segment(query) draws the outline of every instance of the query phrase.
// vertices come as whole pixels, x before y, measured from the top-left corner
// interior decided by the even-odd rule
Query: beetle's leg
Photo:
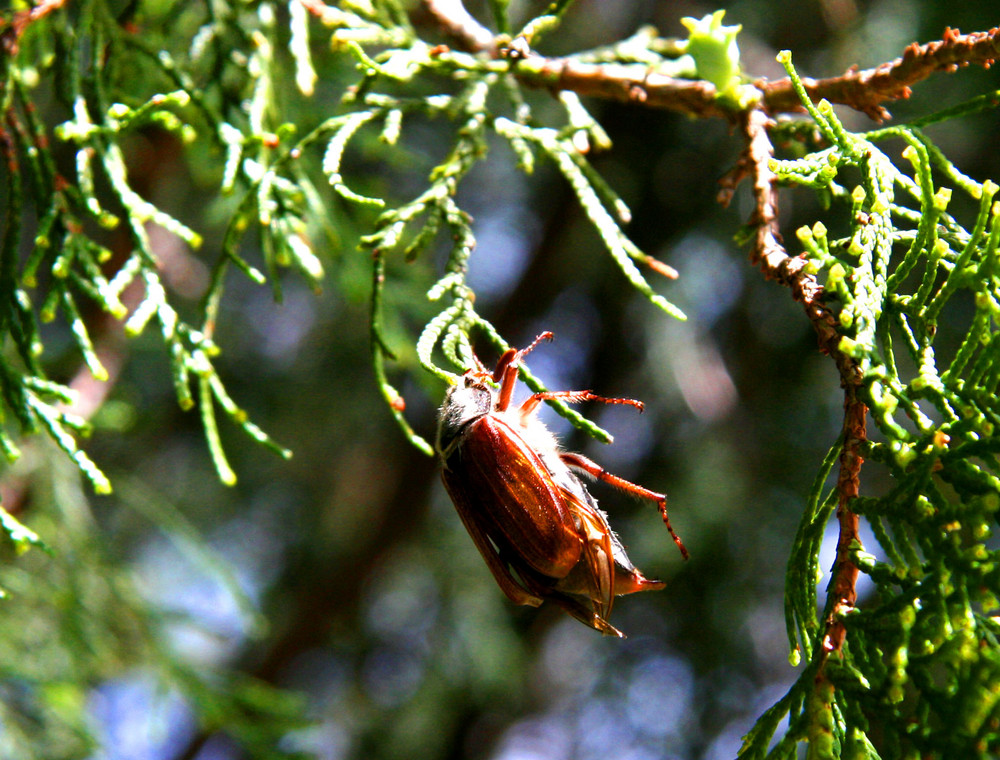
[[[562,452],[560,457],[567,465],[587,473],[595,478],[611,485],[637,497],[656,502],[664,522],[670,534],[680,550],[684,559],[688,559],[689,553],[678,535],[674,532],[669,519],[666,506],[666,496],[650,490],[626,480],[609,472],[593,461],[579,454],[567,452]]]
[[[505,375],[507,368],[512,365],[517,366],[522,358],[530,352],[543,340],[552,340],[553,335],[550,331],[546,331],[537,336],[532,343],[525,348],[518,350],[513,348],[509,349],[503,354],[498,362],[493,374],[493,378],[494,382],[500,382]]]
[[[552,339],[552,332],[542,332],[528,347],[519,350],[509,349],[503,354],[498,362],[493,374],[493,380],[501,384],[496,406],[498,411],[505,411],[509,406],[517,380],[521,359],[528,353],[536,347],[539,342]]]
[[[633,399],[619,398],[611,398],[599,396],[589,391],[560,391],[536,393],[524,401],[519,409],[522,420],[526,420],[543,400],[558,400],[568,403],[580,403],[586,401],[597,401],[609,404],[620,404],[633,406],[641,411],[645,408],[642,402]]]

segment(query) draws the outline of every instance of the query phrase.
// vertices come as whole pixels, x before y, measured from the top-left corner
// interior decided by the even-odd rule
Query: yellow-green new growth
[[[722,21],[726,10],[719,10],[700,19],[689,17],[682,18],[681,22],[689,31],[689,37],[684,45],[685,51],[694,60],[698,76],[712,83],[718,91],[718,97],[740,101],[739,87],[741,79],[740,73],[739,50],[736,40],[738,33],[742,30],[742,25],[723,26]]]

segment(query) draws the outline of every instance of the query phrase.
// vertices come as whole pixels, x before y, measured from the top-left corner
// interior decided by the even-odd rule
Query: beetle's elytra
[[[541,341],[553,337],[546,331],[524,350],[507,350],[492,373],[480,368],[470,370],[448,391],[440,410],[436,447],[443,463],[443,481],[462,521],[502,590],[516,604],[536,606],[548,599],[580,621],[607,635],[624,635],[607,621],[615,596],[664,588],[664,583],[648,579],[632,565],[623,546],[579,476],[585,474],[657,504],[667,528],[685,558],[689,553],[669,523],[665,496],[615,476],[582,455],[562,451],[551,433],[533,415],[539,404],[550,398],[574,403],[589,400],[643,407],[637,400],[599,397],[585,390],[536,393],[515,408],[511,404],[521,359]]]

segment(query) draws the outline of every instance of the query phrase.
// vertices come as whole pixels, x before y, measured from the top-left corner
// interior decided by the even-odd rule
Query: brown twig
[[[782,242],[778,228],[778,196],[769,162],[775,155],[768,131],[772,121],[762,107],[755,107],[743,114],[740,124],[747,146],[734,176],[724,181],[723,202],[727,199],[736,183],[745,176],[750,176],[755,206],[749,225],[754,230],[754,241],[750,255],[751,262],[760,267],[766,278],[773,279],[790,288],[794,299],[802,303],[810,320],[817,332],[821,348],[826,353],[836,356],[843,356],[836,348],[840,338],[836,319],[823,303],[821,298],[823,290],[815,276],[805,271],[806,258],[789,256]]]
[[[867,70],[851,69],[837,77],[803,80],[807,91],[814,102],[824,98],[834,103],[848,106],[866,114],[876,121],[883,121],[891,117],[883,103],[909,97],[912,85],[939,71],[953,72],[962,66],[973,64],[989,68],[1000,55],[1000,28],[963,35],[956,29],[946,28],[942,39],[921,45],[911,43],[899,58]],[[571,58],[548,58],[530,52],[516,65],[515,74],[526,84],[573,91],[580,94],[681,111],[697,117],[723,117],[735,122],[740,117],[735,105],[715,101],[716,90],[710,83],[700,80],[687,80],[664,76],[641,64],[584,63]],[[439,28],[462,50],[499,57],[506,53],[491,31],[469,14],[460,0],[424,0],[424,6]],[[801,111],[801,104],[788,77],[774,82],[757,82],[766,110],[771,114]]]
[[[493,33],[470,15],[459,0],[424,0],[424,6],[437,25],[459,49],[474,53],[484,53],[496,58],[510,55],[514,75],[527,85],[555,90],[570,90],[581,95],[680,111],[694,116],[735,118],[735,111],[716,101],[716,89],[711,83],[701,80],[688,80],[666,76],[643,64],[585,63],[572,58],[546,57],[530,51],[519,53],[501,45]]]
[[[839,533],[836,557],[828,590],[828,613],[824,624],[826,631],[823,641],[824,658],[833,653],[840,653],[846,636],[845,618],[855,607],[857,598],[856,585],[860,571],[851,556],[851,547],[855,541],[859,542],[859,516],[850,508],[850,503],[859,495],[860,471],[864,460],[860,453],[861,447],[867,439],[866,432],[867,407],[858,397],[861,386],[861,377],[855,365],[853,375],[841,378],[845,389],[844,416],[844,441],[839,460],[840,467],[837,480]]]
[[[518,62],[514,70],[515,76],[526,84],[558,90],[570,90],[581,95],[674,110],[701,118],[718,117],[734,120],[737,114],[733,109],[716,99],[716,87],[707,81],[682,79],[664,75],[647,66],[637,64],[585,63],[569,58],[552,58],[531,54]]]
[[[5,28],[0,20],[0,49],[9,56],[17,55],[19,39],[29,24],[60,8],[65,4],[66,0],[42,0],[32,8],[15,12]]]
[[[845,393],[844,438],[837,484],[840,532],[829,592],[830,603],[823,641],[824,657],[841,650],[846,632],[842,618],[855,607],[858,569],[851,557],[851,544],[858,539],[859,518],[850,508],[851,501],[858,496],[860,471],[863,460],[859,452],[866,439],[866,405],[858,398],[863,376],[856,361],[839,349],[840,336],[836,319],[823,302],[823,288],[814,276],[806,271],[804,257],[790,257],[781,242],[778,230],[778,211],[777,190],[769,163],[775,153],[767,131],[770,119],[760,106],[746,113],[740,124],[748,145],[734,177],[727,181],[723,196],[727,198],[733,184],[748,175],[752,181],[755,209],[749,225],[755,230],[751,259],[767,276],[789,287],[795,300],[801,302],[816,332],[821,350],[835,361]]]
[[[882,104],[888,101],[909,98],[911,86],[938,71],[952,72],[963,66],[974,64],[989,68],[1000,55],[1000,28],[963,35],[956,29],[946,28],[942,39],[921,45],[913,43],[906,47],[901,57],[868,70],[851,69],[840,76],[821,79],[803,79],[804,86],[814,102],[824,98],[833,103],[846,105],[866,114],[876,121],[884,121],[891,116]],[[792,87],[790,80],[786,78],[776,82],[759,84],[769,111],[775,113],[799,110],[800,102]]]
[[[442,32],[448,37],[458,49],[473,53],[487,53],[495,57],[498,53],[498,43],[494,34],[471,15],[460,0],[424,0],[424,6]]]

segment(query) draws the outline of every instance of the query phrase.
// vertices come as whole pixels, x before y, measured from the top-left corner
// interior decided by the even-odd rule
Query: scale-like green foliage
[[[859,134],[846,131],[825,100],[814,105],[801,89],[803,102],[827,146],[797,159],[772,161],[772,168],[781,182],[809,187],[850,209],[848,228],[835,238],[820,221],[797,232],[812,271],[822,278],[840,323],[840,350],[854,361],[863,378],[862,392],[878,434],[865,448],[865,459],[890,471],[892,485],[885,494],[861,496],[848,504],[870,524],[879,546],[852,548],[852,561],[875,583],[876,593],[846,617],[847,640],[841,657],[824,652],[824,614],[817,619],[818,556],[824,530],[839,500],[825,484],[844,442],[836,443],[816,478],[790,559],[786,590],[786,613],[793,663],[803,657],[808,663],[794,688],[747,736],[741,758],[796,758],[796,743],[807,740],[815,757],[877,758],[869,734],[878,735],[883,757],[993,757],[1000,748],[1000,625],[996,617],[1000,553],[989,544],[1000,503],[998,407],[1000,284],[1000,203],[993,201],[999,187],[989,180],[981,184],[960,173],[920,130],[924,125],[973,113],[997,102],[994,94],[908,124]],[[942,313],[963,300],[972,305],[960,342],[935,348]],[[948,213],[962,193],[978,211],[964,220]],[[767,749],[779,720],[787,714],[791,728],[777,744]],[[894,162],[882,146],[892,146],[902,161]],[[797,84],[788,54],[780,58]],[[817,687],[820,668],[830,681]]]
[[[418,38],[395,3],[327,8],[332,46],[357,62],[357,77],[336,114],[298,138],[296,125],[281,119],[286,99],[272,81],[281,62],[279,45],[288,44],[300,94],[312,97],[316,80],[309,43],[309,16],[300,3],[292,3],[286,44],[272,4],[261,4],[254,14],[234,8],[219,19],[192,8],[181,19],[193,32],[191,47],[180,60],[169,47],[158,51],[113,19],[100,0],[81,10],[82,25],[62,11],[29,28],[21,40],[22,52],[6,69],[5,103],[23,128],[20,144],[8,151],[17,170],[7,173],[10,199],[6,232],[6,322],[24,368],[3,364],[5,402],[27,431],[41,426],[72,456],[100,492],[111,484],[75,443],[72,432],[85,426],[48,402],[38,383],[69,401],[69,389],[48,385],[37,359],[44,351],[34,320],[53,320],[61,309],[88,368],[99,380],[107,377],[76,302],[84,297],[126,325],[129,335],[138,335],[154,322],[168,353],[179,405],[186,410],[198,405],[212,458],[224,483],[236,481],[221,444],[215,412],[216,405],[251,436],[286,457],[291,455],[251,422],[227,394],[212,362],[220,350],[212,338],[230,264],[258,283],[269,281],[277,298],[281,298],[280,269],[293,268],[318,288],[325,271],[312,239],[328,210],[308,174],[316,160],[335,194],[346,204],[383,210],[362,244],[373,251],[372,344],[376,377],[390,408],[411,441],[429,455],[430,447],[406,422],[400,397],[387,378],[383,357],[394,355],[384,334],[382,305],[386,258],[400,255],[409,262],[428,251],[442,235],[453,242],[443,277],[428,293],[432,301],[448,298],[448,306],[428,323],[417,343],[420,365],[446,380],[455,376],[434,357],[439,347],[453,371],[472,367],[471,333],[480,332],[501,350],[507,345],[476,310],[464,277],[475,242],[471,219],[454,201],[458,185],[474,165],[485,158],[491,132],[510,144],[523,171],[532,172],[539,152],[558,166],[627,279],[666,313],[682,318],[680,311],[652,289],[634,261],[650,261],[621,230],[629,211],[583,157],[591,144],[607,148],[608,138],[572,93],[563,95],[567,123],[561,128],[537,126],[510,63],[434,47]],[[203,236],[143,198],[133,189],[121,146],[129,134],[149,125],[175,133],[183,143],[208,142],[224,152],[220,192],[237,196],[198,325],[180,317],[160,273],[146,225],[157,224],[197,250]],[[447,119],[456,125],[453,145],[429,176],[426,190],[405,203],[353,191],[341,168],[347,151],[365,128],[379,126],[381,142],[392,148],[412,117]],[[74,148],[76,176],[67,182],[56,172],[48,136],[33,110],[34,89],[51,74],[73,116],[54,129],[54,137]],[[19,272],[22,171],[29,171],[40,221],[31,253]],[[177,88],[138,100],[122,70],[138,65],[146,76]],[[133,250],[115,264],[99,230],[125,228]],[[248,231],[259,234],[263,265],[249,263],[240,248]],[[144,298],[129,311],[121,302],[123,291],[137,281],[143,284]],[[565,4],[524,32],[529,37],[556,24]],[[234,76],[246,98],[234,103],[218,83]],[[560,403],[560,412],[605,439],[606,434]],[[0,443],[10,459],[17,455],[11,434],[0,430]],[[108,50],[115,54],[115,66],[103,65]],[[218,76],[197,78],[203,66]],[[23,68],[32,55],[39,64]]]

